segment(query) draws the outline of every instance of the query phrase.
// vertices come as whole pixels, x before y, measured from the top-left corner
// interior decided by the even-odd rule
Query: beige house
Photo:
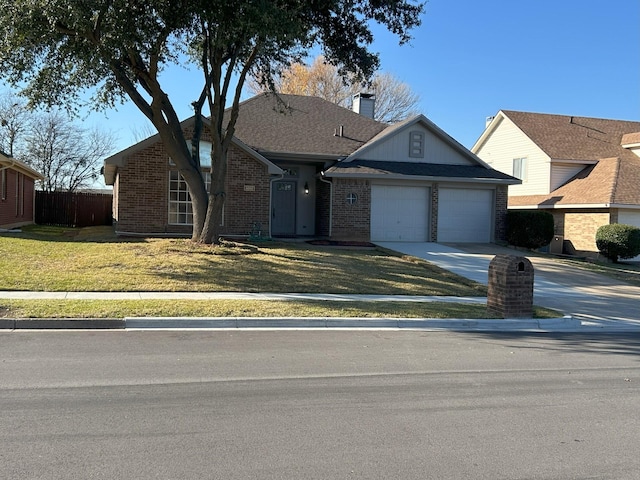
[[[587,254],[597,252],[594,235],[600,226],[612,223],[624,223],[640,227],[640,122],[521,112],[502,110],[488,120],[486,129],[471,150],[493,168],[521,179],[523,184],[512,186],[509,190],[508,209],[542,209],[550,211],[554,216],[556,234],[564,239],[565,250],[573,250]]]

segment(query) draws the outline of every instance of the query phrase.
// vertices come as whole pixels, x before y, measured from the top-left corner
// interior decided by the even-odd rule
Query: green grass
[[[140,300],[118,301],[91,300],[0,300],[0,317],[17,318],[120,318],[137,316],[198,317],[251,317],[255,316],[276,317],[372,317],[409,318],[498,318],[487,312],[486,305],[437,302],[368,302],[302,301],[232,300],[209,301],[193,300]],[[534,318],[553,318],[559,316],[558,312],[535,307]]]
[[[215,247],[196,244],[186,239],[160,239],[118,240],[107,231],[92,229],[69,230],[56,228],[35,227],[20,234],[0,234],[0,289],[34,291],[216,291],[238,292],[369,294],[486,296],[486,287],[414,258],[397,256],[378,250],[366,249],[352,250],[313,246],[303,243],[266,242],[254,245],[231,244]]]

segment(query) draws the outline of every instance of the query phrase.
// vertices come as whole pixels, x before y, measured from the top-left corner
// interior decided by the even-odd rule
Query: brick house
[[[6,155],[0,151],[0,229],[11,229],[34,223],[35,211],[35,181],[44,179],[44,177],[24,163]]]
[[[487,242],[503,239],[508,186],[520,181],[491,168],[421,114],[392,126],[372,120],[375,97],[364,94],[356,96],[353,111],[316,97],[262,94],[241,103],[234,141],[229,154],[226,195],[223,218],[223,235],[247,236],[255,225],[260,225],[262,234],[275,237],[318,237],[367,241],[388,240],[412,241]],[[114,186],[113,214],[116,231],[121,234],[159,235],[190,234],[192,221],[191,208],[186,186],[156,135],[107,158],[103,169],[106,183]],[[211,147],[205,125],[201,146],[203,170],[211,165],[205,163]],[[181,123],[188,137],[193,126],[193,118]]]
[[[596,253],[595,234],[600,226],[612,223],[624,223],[640,227],[640,122],[521,112],[503,110],[490,120],[484,132],[471,150],[493,168],[520,178],[522,183],[509,189],[508,209],[542,209],[553,213],[556,236],[564,240],[565,252],[591,255]],[[561,249],[563,245],[560,241],[557,248]]]

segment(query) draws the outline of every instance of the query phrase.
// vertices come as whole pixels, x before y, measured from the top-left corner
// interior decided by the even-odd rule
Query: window
[[[358,199],[357,194],[356,194],[352,192],[347,195],[346,200],[348,205],[352,205],[356,204]]]
[[[513,176],[521,180],[525,181],[527,178],[527,158],[513,158]]]
[[[191,200],[186,183],[178,171],[171,169],[169,179],[169,214],[168,223],[176,225],[193,225],[193,214]],[[203,172],[207,191],[210,191],[211,179],[211,174],[207,172]]]
[[[7,196],[7,171],[8,170],[4,169],[0,172],[0,196],[1,200],[6,200]]]
[[[410,133],[410,140],[409,157],[418,158],[424,158],[424,132],[414,131]]]

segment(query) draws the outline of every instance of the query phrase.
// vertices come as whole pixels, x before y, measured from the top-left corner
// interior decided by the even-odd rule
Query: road
[[[380,479],[636,479],[640,470],[640,336],[605,336],[385,331],[312,331],[108,332],[0,332],[0,479],[24,479]]]

